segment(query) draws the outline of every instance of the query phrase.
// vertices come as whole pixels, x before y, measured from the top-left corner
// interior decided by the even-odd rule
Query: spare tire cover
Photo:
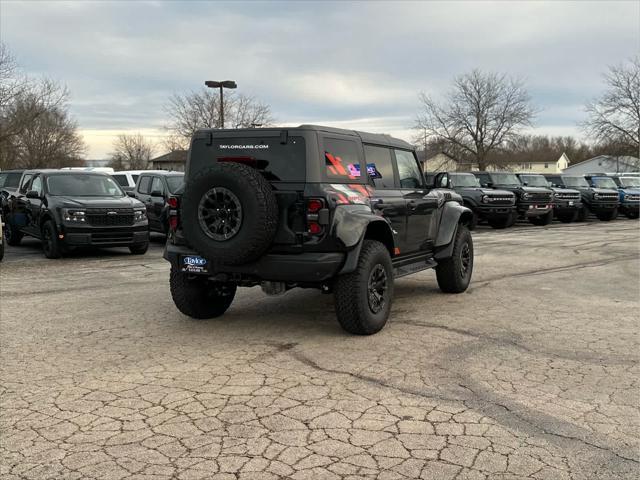
[[[198,172],[186,182],[181,204],[181,217],[183,232],[187,243],[203,256],[214,263],[236,265],[252,262],[264,254],[271,245],[276,233],[278,222],[278,209],[275,195],[269,183],[258,171],[248,166],[236,163],[219,163]]]

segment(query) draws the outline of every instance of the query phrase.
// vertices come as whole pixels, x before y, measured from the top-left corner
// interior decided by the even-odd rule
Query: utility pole
[[[224,81],[205,81],[205,85],[210,88],[219,88],[220,96],[220,128],[223,129],[224,127],[224,109],[223,90],[224,88],[233,89],[237,88],[237,85],[235,81],[228,80]]]

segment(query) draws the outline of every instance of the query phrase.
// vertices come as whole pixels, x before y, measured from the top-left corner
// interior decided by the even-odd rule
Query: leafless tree
[[[477,163],[482,170],[490,163],[490,153],[502,147],[508,141],[516,137],[522,127],[530,126],[532,120],[536,113],[530,102],[530,98],[522,81],[495,73],[485,73],[477,69],[455,78],[451,89],[446,96],[444,102],[438,102],[424,93],[420,94],[421,109],[416,119],[415,128],[417,132],[429,141],[442,140],[446,154],[459,161]]]
[[[118,136],[113,145],[114,150],[111,156],[109,166],[117,170],[123,170],[127,169],[136,170],[142,170],[147,169],[150,161],[153,157],[155,149],[155,145],[139,133],[136,134],[122,134]]]
[[[604,76],[607,89],[601,97],[587,104],[586,109],[589,117],[583,126],[586,132],[595,140],[600,143],[607,143],[615,150],[610,153],[640,157],[640,56],[636,56],[625,64],[609,67],[608,71]]]
[[[221,128],[219,94],[216,90],[204,89],[200,91],[172,95],[165,106],[165,111],[169,118],[169,123],[166,127],[173,135],[185,140],[179,142],[186,146],[195,131],[204,128]],[[252,97],[230,91],[224,93],[224,105],[225,127],[238,128],[250,128],[258,125],[267,126],[273,122],[270,107]]]

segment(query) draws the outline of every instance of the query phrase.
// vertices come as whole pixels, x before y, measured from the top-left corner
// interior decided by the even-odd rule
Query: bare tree
[[[123,170],[127,169],[136,170],[142,170],[147,169],[150,161],[153,157],[155,146],[143,136],[139,133],[130,135],[122,134],[117,137],[113,145],[114,150],[111,156],[109,166],[117,170]]]
[[[185,140],[178,142],[186,147],[190,139],[196,130],[204,128],[221,128],[219,96],[218,92],[211,89],[204,89],[200,91],[172,95],[165,106],[165,111],[169,118],[169,123],[166,127],[173,135]],[[270,107],[252,97],[233,92],[225,93],[224,105],[225,126],[233,128],[248,128],[260,125],[267,126],[273,122]],[[177,144],[174,137],[173,145]]]
[[[454,80],[452,88],[447,95],[444,102],[438,102],[424,93],[420,94],[421,110],[416,119],[415,128],[427,141],[442,141],[447,155],[461,162],[474,161],[482,170],[489,164],[491,152],[500,148],[509,140],[515,138],[522,127],[530,126],[536,110],[530,105],[530,98],[522,81],[508,77],[504,74],[486,73],[476,69],[469,73],[458,76]]]
[[[640,157],[640,56],[636,56],[625,64],[610,67],[604,77],[607,89],[601,97],[587,104],[586,108],[589,118],[583,125],[587,133],[600,143],[609,144],[615,151],[609,152],[620,155],[624,154]]]

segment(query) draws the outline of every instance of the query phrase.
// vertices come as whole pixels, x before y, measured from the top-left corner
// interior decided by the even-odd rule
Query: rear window
[[[183,174],[178,176],[167,176],[166,179],[168,187],[170,193],[176,193],[176,191],[184,185],[184,178]]]
[[[17,188],[19,184],[20,179],[23,173],[12,172],[0,174],[0,187],[13,188]]]
[[[119,185],[127,187],[128,186],[128,182],[126,176],[127,175],[112,175],[112,179],[113,178],[117,181]]]
[[[360,157],[358,153],[358,145],[355,141],[349,140],[330,138],[324,138],[324,145],[325,169],[326,176],[331,182],[340,183],[352,183],[359,180],[361,176],[361,166]]]
[[[282,144],[280,135],[272,137],[245,137],[213,138],[213,146],[207,147],[204,142],[194,142],[191,154],[190,169],[192,173],[206,167],[212,162],[233,162],[245,164],[261,171],[267,180],[275,182],[304,182],[306,177],[306,147],[304,138],[297,136],[290,136],[286,139],[286,143]]]
[[[141,193],[146,194],[150,193],[151,177],[149,176],[143,176],[140,180],[138,190]]]

